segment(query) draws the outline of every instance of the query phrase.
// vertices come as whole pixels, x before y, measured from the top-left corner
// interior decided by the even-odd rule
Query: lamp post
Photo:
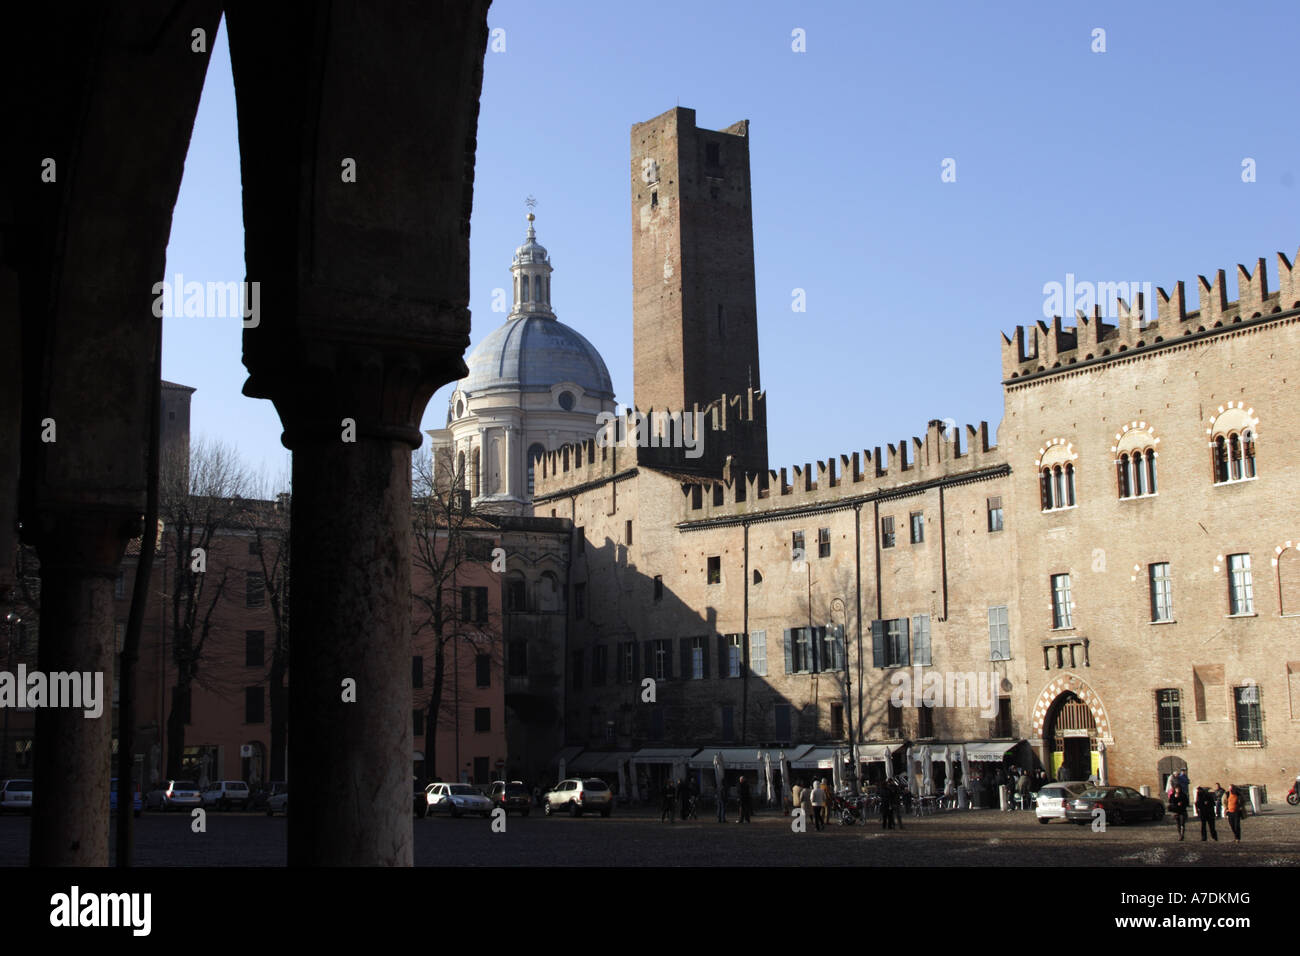
[[[6,707],[4,711],[3,722],[3,750],[0,750],[0,779],[7,778],[10,748],[9,725],[9,718],[10,708]],[[22,618],[11,611],[6,613],[5,621],[8,626],[7,655],[6,669],[9,674],[13,674],[14,643],[13,638],[15,626],[22,623]]]

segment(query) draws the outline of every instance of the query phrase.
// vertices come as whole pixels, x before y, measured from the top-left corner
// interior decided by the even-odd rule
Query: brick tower
[[[717,472],[728,455],[743,470],[767,470],[767,438],[761,391],[756,309],[748,129],[747,119],[719,131],[696,128],[694,110],[678,107],[631,128],[631,171],[634,313],[634,404],[642,410],[687,410],[720,402],[740,411],[729,415],[724,430],[706,432],[703,458],[676,463],[692,470]]]

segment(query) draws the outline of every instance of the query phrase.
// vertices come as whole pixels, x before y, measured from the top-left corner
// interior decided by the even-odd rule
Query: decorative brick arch
[[[1099,696],[1082,678],[1072,674],[1066,674],[1053,679],[1041,692],[1034,705],[1032,724],[1032,737],[1042,740],[1046,718],[1053,704],[1060,695],[1066,692],[1072,692],[1087,704],[1091,711],[1096,727],[1098,738],[1108,740],[1112,737],[1108,718]]]

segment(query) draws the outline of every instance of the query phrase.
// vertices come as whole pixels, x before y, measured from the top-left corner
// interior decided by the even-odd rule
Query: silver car
[[[0,812],[11,810],[30,813],[33,801],[33,785],[31,779],[8,779],[0,783]]]
[[[198,785],[195,781],[185,780],[169,780],[165,787],[150,792],[147,799],[148,809],[170,810],[174,808],[197,808],[202,806],[202,796]]]
[[[426,787],[426,815],[434,813],[444,812],[453,817],[458,817],[468,813],[475,813],[487,818],[494,808],[492,802],[471,784],[434,783]]]
[[[544,811],[547,816],[566,811],[575,818],[589,812],[599,812],[602,817],[609,817],[612,811],[614,799],[613,794],[608,785],[600,779],[571,778],[562,781],[545,795]]]
[[[1046,783],[1040,789],[1037,796],[1035,811],[1039,824],[1048,824],[1052,819],[1066,820],[1067,804],[1082,794],[1090,785],[1086,782],[1069,782]]]

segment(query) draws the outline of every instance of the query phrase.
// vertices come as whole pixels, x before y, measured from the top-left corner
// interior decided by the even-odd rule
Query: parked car
[[[426,815],[443,811],[453,817],[458,817],[468,813],[476,813],[485,817],[489,816],[493,808],[493,803],[475,787],[467,784],[433,783],[426,788]]]
[[[528,790],[521,781],[496,781],[492,785],[489,797],[495,807],[500,807],[506,810],[507,814],[512,810],[520,811],[523,816],[528,816],[531,805],[531,796]]]
[[[1052,819],[1066,820],[1066,803],[1080,796],[1090,786],[1085,782],[1056,782],[1042,785],[1037,794],[1035,810],[1037,820],[1041,824],[1048,824]]]
[[[228,810],[237,807],[242,810],[248,807],[251,797],[251,793],[246,783],[242,781],[232,780],[213,781],[202,793],[202,802],[205,807],[221,810]]]
[[[0,783],[0,812],[11,810],[30,813],[33,801],[33,787],[31,779],[7,779]]]
[[[248,808],[253,811],[265,811],[270,797],[284,789],[286,785],[284,781],[273,781],[263,784],[260,788],[254,789],[250,786],[251,795]]]
[[[168,780],[165,787],[151,791],[146,798],[146,807],[166,811],[173,809],[190,809],[202,806],[202,797],[197,782],[190,780]]]
[[[1094,810],[1100,808],[1104,810],[1106,823],[1121,823],[1142,820],[1161,820],[1166,812],[1161,800],[1143,796],[1135,789],[1119,786],[1092,787],[1070,801],[1066,808],[1066,819],[1078,824],[1086,824],[1092,822]]]
[[[118,778],[112,778],[110,782],[110,813],[115,814],[118,806]],[[139,785],[137,782],[133,789],[133,813],[137,818],[141,815],[143,803]]]
[[[548,816],[560,812],[567,812],[575,818],[586,812],[599,812],[602,817],[609,817],[612,811],[614,799],[613,794],[608,785],[600,779],[571,778],[562,781],[545,795],[544,811]]]
[[[287,815],[287,808],[288,792],[287,783],[278,782],[271,785],[271,793],[266,802],[266,816],[274,816],[278,811]]]

